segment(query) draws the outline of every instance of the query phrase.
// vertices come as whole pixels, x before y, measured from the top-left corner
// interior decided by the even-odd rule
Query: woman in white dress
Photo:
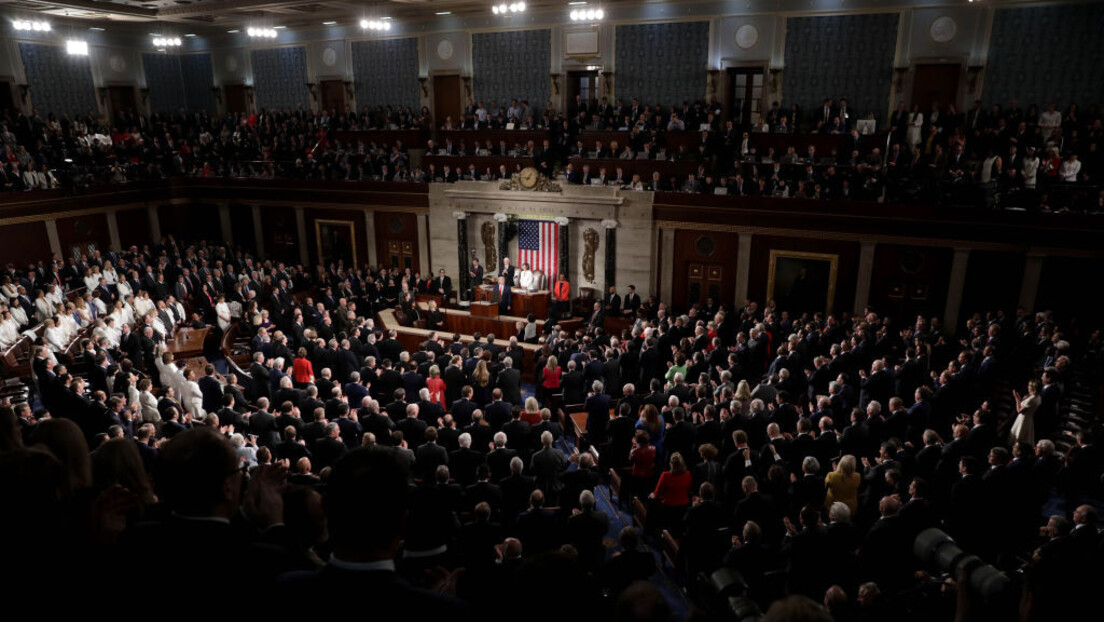
[[[116,298],[119,300],[125,300],[134,293],[129,284],[125,279],[116,282]]]
[[[55,285],[51,284],[46,286],[46,298],[53,304],[55,309],[61,309],[66,299],[60,288]]]
[[[106,283],[109,287],[113,287],[117,285],[118,281],[118,275],[110,261],[106,261],[102,271],[102,275]]]
[[[98,288],[100,276],[98,267],[94,266],[90,268],[86,268],[85,273],[82,279],[87,291],[92,291]]]
[[[154,308],[154,304],[147,291],[143,290],[135,300],[133,305],[136,317],[144,317],[148,312]]]
[[[174,363],[172,353],[164,351],[155,357],[155,363],[157,367],[162,387],[171,387],[180,400],[183,405],[182,395],[182,387],[184,380],[181,370]]]
[[[907,132],[907,141],[912,148],[916,147],[922,142],[921,133],[924,122],[924,116],[920,109],[920,105],[914,105],[913,110],[909,116]]]
[[[152,384],[151,379],[144,378],[138,382],[139,396],[139,402],[140,410],[143,422],[152,423],[159,426],[161,422],[160,412],[157,407],[157,397],[152,394],[151,390]]]
[[[64,306],[63,312],[60,312],[57,321],[57,325],[61,330],[67,343],[73,339],[79,332],[80,327],[75,316],[75,308],[73,303],[69,303]]]
[[[82,327],[92,324],[94,320],[92,312],[83,298],[78,298],[75,302],[75,316],[78,324]]]
[[[0,349],[6,349],[15,343],[21,338],[19,328],[19,326],[13,318],[10,310],[4,310],[1,317],[0,324]]]
[[[1022,399],[1018,392],[1013,391],[1018,414],[1011,429],[1011,437],[1013,442],[1023,442],[1034,445],[1034,416],[1041,403],[1040,384],[1037,380],[1032,380],[1028,385],[1028,396]]]
[[[995,182],[1000,176],[1002,168],[1002,160],[993,149],[989,149],[987,157],[983,161],[980,172],[980,183],[987,184],[991,182]]]
[[[44,323],[45,327],[43,335],[43,339],[45,343],[52,352],[61,352],[65,350],[68,342],[62,329],[58,326],[53,318],[45,318]]]

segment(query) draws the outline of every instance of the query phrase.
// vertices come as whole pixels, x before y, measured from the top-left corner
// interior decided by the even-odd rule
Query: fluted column
[[[498,251],[499,262],[491,274],[496,275],[500,273],[504,264],[503,261],[508,255],[508,244],[506,238],[506,223],[508,219],[507,215],[503,213],[495,213],[493,216],[497,224],[496,240]],[[489,266],[484,270],[490,270]]]
[[[470,301],[470,295],[471,287],[469,271],[467,267],[469,260],[468,258],[467,213],[462,211],[453,211],[452,216],[456,219],[457,225],[457,252],[459,271],[457,283],[459,287],[457,301],[462,302]]]
[[[616,285],[617,268],[616,263],[616,231],[618,224],[617,220],[607,219],[600,222],[605,230],[605,256],[604,283],[603,297],[609,288]]]
[[[557,217],[555,220],[558,226],[559,242],[557,269],[558,273],[563,273],[570,281],[570,234],[569,230],[570,220],[565,217]],[[548,274],[546,286],[551,289],[552,285],[558,277],[558,274]]]

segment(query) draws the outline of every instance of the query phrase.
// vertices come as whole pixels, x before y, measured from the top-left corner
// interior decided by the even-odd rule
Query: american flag
[[[558,233],[559,228],[555,221],[539,220],[521,220],[519,224],[518,267],[525,263],[529,263],[531,270],[539,270],[545,274],[546,282],[550,282],[555,279],[558,271]]]

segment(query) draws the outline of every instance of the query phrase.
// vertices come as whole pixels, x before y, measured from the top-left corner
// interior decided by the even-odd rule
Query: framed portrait
[[[839,255],[779,250],[771,250],[770,255],[767,294],[767,299],[774,299],[780,309],[787,310],[794,314],[821,312],[831,313],[835,294]]]
[[[354,221],[338,220],[320,220],[315,220],[316,244],[319,262],[324,265],[328,265],[331,261],[336,262],[343,260],[346,266],[352,266],[356,264],[357,253],[356,246],[356,235]]]

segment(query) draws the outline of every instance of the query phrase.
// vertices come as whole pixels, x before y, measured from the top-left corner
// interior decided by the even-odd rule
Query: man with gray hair
[[[592,390],[585,402],[585,408],[587,413],[586,430],[590,443],[598,446],[606,441],[606,432],[610,416],[610,395],[603,393],[604,387],[602,381],[596,380],[591,385]]]

